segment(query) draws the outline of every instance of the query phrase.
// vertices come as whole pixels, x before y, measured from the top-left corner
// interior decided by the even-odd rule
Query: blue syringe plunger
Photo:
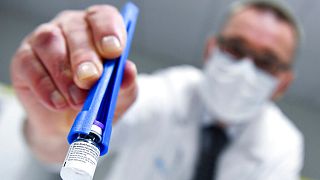
[[[93,124],[100,127],[103,130],[101,143],[99,144],[100,148],[100,155],[107,154],[108,150],[112,127],[112,121],[114,114],[118,92],[120,88],[124,68],[126,60],[127,60],[136,23],[139,10],[134,4],[129,2],[130,3],[126,3],[121,12],[127,31],[127,40],[125,49],[120,57],[112,60],[105,60],[103,72],[100,78],[96,84],[90,90],[87,98],[82,109],[77,116],[75,120],[68,136],[68,141],[70,145],[78,136],[80,134],[88,135],[90,132]]]

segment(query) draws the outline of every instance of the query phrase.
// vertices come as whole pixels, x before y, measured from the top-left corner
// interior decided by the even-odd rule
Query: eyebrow
[[[283,63],[281,61],[281,59],[277,53],[272,50],[273,49],[266,47],[262,47],[260,51],[255,54],[260,55],[262,55],[260,54],[271,56],[276,59],[279,63]],[[222,38],[227,39],[231,40],[229,39],[236,41],[237,43],[241,42],[242,43],[245,45],[245,48],[250,49],[257,49],[255,48],[251,48],[250,44],[245,38],[237,36],[232,37],[226,38],[224,37]]]
[[[268,56],[275,60],[279,65],[287,67],[291,67],[292,65],[292,63],[285,62],[282,58],[280,58],[278,54],[270,48],[266,47],[262,47],[258,53],[256,50],[255,54],[259,56],[264,55],[264,56]],[[218,41],[222,40],[223,41],[229,43],[230,43],[230,40],[232,44],[232,41],[237,44],[244,44],[245,47],[243,48],[248,49],[253,49],[255,48],[251,48],[250,44],[245,38],[238,36],[225,37],[224,35],[219,35],[218,37]]]

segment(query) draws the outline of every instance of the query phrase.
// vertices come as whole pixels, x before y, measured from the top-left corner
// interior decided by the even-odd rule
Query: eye
[[[244,44],[239,40],[237,39],[233,39],[235,40],[230,40],[228,43],[226,48],[229,52],[229,53],[238,59],[241,59],[245,57],[247,53],[246,52],[245,47],[244,49]]]
[[[272,73],[276,71],[278,67],[277,67],[279,63],[278,62],[277,58],[273,54],[267,53],[261,55],[257,55],[255,58],[254,57],[256,66],[263,70],[267,71]]]
[[[240,59],[244,58],[246,53],[245,53],[243,48],[241,48],[241,46],[234,44],[233,44],[230,49],[231,52],[229,52],[237,58]]]
[[[222,50],[233,56],[238,60],[239,60],[247,56],[248,54],[248,52],[246,48],[245,48],[246,46],[243,40],[239,38],[234,37],[230,38],[228,38],[220,37],[218,40],[219,45]]]

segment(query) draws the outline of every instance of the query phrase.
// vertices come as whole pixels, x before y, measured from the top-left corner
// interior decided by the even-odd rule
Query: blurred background
[[[148,73],[158,69],[174,65],[185,64],[191,64],[198,67],[201,67],[204,42],[207,36],[215,31],[219,23],[219,19],[225,8],[232,0],[160,0],[133,0],[141,9],[141,10],[130,57],[137,65],[139,72]],[[301,52],[298,56],[295,69],[296,73],[296,80],[283,100],[278,103],[282,109],[303,133],[305,137],[305,165],[301,175],[311,178],[320,179],[320,173],[319,169],[320,165],[320,143],[319,139],[320,135],[320,83],[319,79],[320,75],[320,63],[319,59],[320,55],[319,45],[320,37],[318,34],[319,30],[319,24],[316,19],[320,16],[320,1],[316,0],[300,1],[302,0],[288,0],[302,23],[305,35]],[[90,5],[100,3],[108,3],[120,7],[126,2],[122,0],[113,1],[109,0],[27,0],[22,1],[16,0],[0,0],[0,82],[10,84],[9,67],[11,57],[22,39],[38,25],[49,20],[59,12],[66,9],[83,9]]]

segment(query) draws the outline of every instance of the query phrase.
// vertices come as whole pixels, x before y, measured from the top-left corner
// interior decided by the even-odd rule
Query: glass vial
[[[78,136],[70,146],[66,157],[61,170],[60,175],[63,180],[92,180],[98,161],[100,154],[100,150],[99,143],[101,142],[102,130],[100,127],[94,124],[91,129],[90,134],[86,135],[79,134]]]

